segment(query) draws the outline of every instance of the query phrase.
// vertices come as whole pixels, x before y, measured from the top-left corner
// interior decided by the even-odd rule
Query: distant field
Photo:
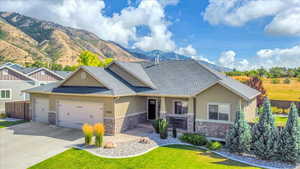
[[[270,99],[277,100],[297,101],[300,101],[300,82],[298,82],[296,78],[291,79],[291,83],[289,84],[284,84],[283,82],[284,78],[277,78],[280,80],[280,84],[273,84],[271,83],[272,79],[265,79],[267,78],[263,79],[263,84],[266,90],[267,90],[267,94]],[[247,77],[232,77],[238,80],[245,81],[246,78],[247,80]]]

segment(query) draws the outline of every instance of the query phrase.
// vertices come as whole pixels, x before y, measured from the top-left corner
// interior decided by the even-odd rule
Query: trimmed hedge
[[[180,138],[181,141],[195,145],[200,146],[206,145],[208,142],[208,141],[205,136],[199,134],[189,133],[184,133]]]

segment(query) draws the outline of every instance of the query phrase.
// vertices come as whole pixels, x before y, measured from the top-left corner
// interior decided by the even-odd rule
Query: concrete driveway
[[[78,144],[79,141],[82,140],[82,134],[80,130],[66,128],[54,127],[45,124],[30,122],[25,123],[5,128],[0,129],[0,169],[25,169],[52,156],[64,151],[69,148],[74,144]]]

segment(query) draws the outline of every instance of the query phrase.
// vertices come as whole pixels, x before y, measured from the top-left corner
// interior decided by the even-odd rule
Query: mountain
[[[76,64],[80,52],[84,50],[89,50],[98,54],[100,58],[104,58],[111,57],[121,61],[141,61],[142,59],[137,58],[126,50],[112,42],[102,40],[96,35],[90,32],[84,30],[67,27],[51,22],[39,20],[34,18],[25,16],[17,13],[0,12],[0,61],[12,61],[23,64],[27,62],[30,63],[37,60],[56,63],[64,65],[72,65]]]
[[[149,51],[148,52],[138,49],[127,49],[130,53],[136,57],[147,60],[155,61],[155,57],[156,59],[159,55],[159,59],[163,61],[166,60],[173,60],[177,59],[178,60],[182,60],[191,59],[190,57],[178,54],[174,52],[164,52],[159,50],[155,50]],[[201,60],[197,60],[197,61],[214,69],[221,72],[227,72],[232,71],[232,69],[220,66]]]
[[[64,66],[77,64],[78,57],[81,51],[88,50],[98,54],[100,58],[108,58],[106,57],[114,58],[121,61],[134,61],[149,60],[154,61],[157,56],[160,56],[160,60],[185,59],[190,59],[189,57],[171,52],[164,52],[159,50],[155,50],[147,52],[137,49],[127,49],[114,42],[102,40],[96,35],[87,31],[64,26],[51,22],[41,20],[16,13],[0,12],[0,62],[11,61],[22,64],[31,63],[38,60],[40,61],[60,64]],[[203,61],[198,61],[222,72],[230,71],[230,69],[222,67]]]

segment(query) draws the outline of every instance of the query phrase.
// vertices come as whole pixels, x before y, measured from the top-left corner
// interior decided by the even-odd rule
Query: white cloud
[[[223,24],[233,26],[241,26],[252,20],[269,16],[274,17],[270,24],[265,27],[266,31],[273,34],[299,35],[300,30],[300,26],[296,21],[300,19],[299,13],[300,1],[298,0],[236,0],[210,0],[208,5],[203,15],[204,20],[208,21],[211,25]]]
[[[88,30],[97,34],[101,39],[114,41],[127,47],[131,41],[134,47],[140,48],[144,50],[150,50],[157,49],[165,51],[175,50],[176,46],[175,42],[172,39],[172,34],[168,29],[168,21],[166,20],[164,8],[167,5],[176,5],[179,0],[141,0],[137,7],[130,6],[123,9],[118,13],[114,13],[111,17],[104,15],[105,5],[104,1],[100,0],[35,0],[31,0],[29,4],[27,0],[0,0],[0,10],[4,11],[19,12],[23,14],[55,22],[64,25]],[[136,28],[140,26],[144,26],[148,27],[150,31],[148,35],[142,36],[138,36]]]
[[[257,52],[258,64],[259,66],[270,67],[278,66],[287,67],[300,67],[300,45],[295,46],[290,48],[281,49],[279,48],[271,49],[264,49],[260,50]]]
[[[222,52],[220,57],[219,60],[218,60],[221,65],[229,67],[232,67],[234,62],[235,62],[235,58],[236,54],[234,51],[230,50],[228,51]]]
[[[193,48],[192,45],[187,45],[186,47],[182,47],[176,50],[175,52],[181,55],[190,56],[196,55],[197,53],[196,49]]]
[[[159,0],[160,4],[164,5],[162,6],[173,5],[177,5],[179,2],[179,0]]]
[[[249,61],[246,59],[236,59],[236,52],[232,51],[233,50],[230,50],[222,52],[219,58],[218,63],[223,66],[225,67],[238,69],[239,70],[245,70],[250,68]]]
[[[294,8],[290,9],[278,14],[272,21],[271,23],[266,26],[265,31],[271,33],[271,34],[294,35],[300,35],[300,23],[299,25],[300,17],[300,7],[296,8]]]

